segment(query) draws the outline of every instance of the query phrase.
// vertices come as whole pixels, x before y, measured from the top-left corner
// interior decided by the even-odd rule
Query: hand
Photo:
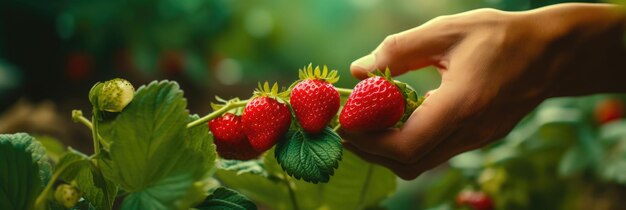
[[[366,78],[366,73],[378,69],[390,68],[394,76],[427,66],[436,66],[442,78],[441,84],[412,115],[401,129],[389,129],[383,133],[351,134],[342,133],[345,147],[368,161],[388,167],[403,179],[413,179],[423,172],[440,164],[457,154],[484,146],[503,137],[528,113],[544,100],[551,97],[580,95],[609,91],[626,92],[626,50],[623,43],[626,21],[623,13],[617,12],[620,7],[604,4],[562,4],[524,12],[506,12],[490,9],[481,9],[455,15],[438,17],[416,28],[389,36],[370,54],[354,62],[351,67],[352,74],[359,79]]]

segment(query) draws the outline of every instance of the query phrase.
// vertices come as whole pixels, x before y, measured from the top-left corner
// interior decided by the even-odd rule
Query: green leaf
[[[376,207],[385,199],[392,195],[396,188],[396,176],[389,170],[381,166],[371,164],[359,158],[351,152],[346,152],[343,159],[339,164],[339,168],[333,177],[324,187],[323,195],[325,204],[330,209],[366,209]]]
[[[247,196],[251,199],[262,204],[272,210],[290,210],[294,209],[290,194],[287,187],[287,182],[291,182],[295,189],[295,200],[297,201],[299,209],[318,209],[322,203],[322,185],[318,185],[299,180],[291,179],[285,175],[273,155],[273,151],[269,150],[264,158],[264,165],[269,177],[247,173],[243,173],[239,174],[235,171],[229,171],[221,169],[216,172],[216,176],[224,185],[234,189]]]
[[[218,162],[219,169],[236,172],[237,175],[248,173],[262,176],[267,178],[268,174],[263,163],[259,160],[252,160],[246,161],[234,160],[220,159]]]
[[[558,166],[559,175],[564,176],[569,176],[579,172],[583,170],[591,163],[589,158],[586,155],[584,150],[578,146],[574,146],[567,151],[563,156]]]
[[[51,161],[55,163],[58,162],[63,155],[66,151],[65,146],[58,140],[53,137],[47,136],[37,136],[35,137],[45,149],[48,157]]]
[[[201,210],[256,210],[257,208],[255,204],[243,195],[233,190],[223,187],[219,187],[199,205],[194,208]]]
[[[105,176],[112,180],[126,191],[131,192],[124,201],[121,209],[186,209],[203,199],[206,195],[210,171],[215,163],[215,150],[207,126],[197,126],[190,129],[186,128],[186,124],[198,116],[189,117],[186,101],[183,97],[183,93],[176,82],[163,81],[151,83],[138,89],[132,102],[112,120],[101,122],[98,130],[101,136],[111,142],[110,152],[101,152],[100,165]]]
[[[0,134],[0,209],[7,210],[15,210],[32,209],[36,198],[50,178],[50,167],[44,148],[32,137],[25,133],[19,133],[15,134]]]
[[[96,165],[83,154],[70,148],[66,154],[61,159],[57,165],[57,169],[67,165],[65,171],[61,174],[60,178],[68,183],[75,181],[79,190],[83,193],[83,197],[91,204],[95,206],[96,208],[105,210],[112,209],[115,198],[117,194],[117,186],[111,181],[106,179]]]
[[[342,147],[340,141],[340,137],[331,129],[327,127],[323,132],[313,135],[307,133],[300,129],[291,129],[286,135],[286,139],[279,142],[276,146],[275,155],[278,162],[286,173],[296,178],[315,183],[322,182],[328,182],[337,167],[342,155]]]

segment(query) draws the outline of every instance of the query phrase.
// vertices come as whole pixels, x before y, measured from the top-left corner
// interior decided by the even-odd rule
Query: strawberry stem
[[[230,102],[228,103],[219,109],[214,111],[203,117],[197,120],[190,122],[187,126],[187,128],[191,128],[201,124],[203,124],[211,120],[220,116],[226,112],[232,109],[244,106],[250,101],[248,100],[242,100],[244,101]]]
[[[84,125],[89,128],[92,132],[92,136],[94,141],[94,153],[98,153],[100,144],[96,144],[98,142],[107,149],[110,148],[110,143],[103,140],[101,136],[95,131],[94,132],[94,127],[91,121],[84,117],[82,111],[80,110],[73,110],[72,113],[72,118],[74,122],[78,122]],[[97,135],[97,139],[96,137],[95,135]]]
[[[342,95],[344,95],[349,96],[352,92],[354,90],[350,89],[344,88],[335,87],[336,90]]]
[[[53,175],[43,190],[36,199],[35,202],[34,209],[45,209],[45,202],[48,195],[53,186],[57,179],[59,179],[60,175],[68,168],[81,160],[74,160],[64,165],[56,170],[55,171]]]

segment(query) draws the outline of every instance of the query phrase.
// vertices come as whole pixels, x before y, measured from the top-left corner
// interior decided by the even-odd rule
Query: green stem
[[[299,210],[299,206],[296,197],[295,192],[293,188],[292,183],[290,180],[288,175],[286,173],[285,175],[284,182],[286,185],[290,196],[289,196],[291,200],[292,204],[294,210]]]
[[[362,209],[366,193],[369,191],[369,184],[373,171],[373,164],[369,163],[371,164],[368,164],[368,169],[365,181],[364,180],[363,188],[361,191],[359,199],[357,205],[358,209]]]
[[[99,138],[97,131],[97,123],[95,117],[96,116],[92,116],[92,121],[95,122],[93,128],[91,129],[92,133],[93,142],[94,146],[94,155],[97,156],[100,152],[100,142],[98,136]]]
[[[345,95],[347,96],[351,94],[353,90],[351,89],[341,88],[335,87],[335,88],[341,95]]]
[[[333,129],[334,132],[337,132],[341,127],[342,126],[338,123]]]
[[[203,124],[211,120],[220,116],[231,109],[244,106],[250,101],[248,100],[243,100],[245,101],[230,102],[225,105],[221,108],[199,119],[189,123],[186,128],[189,128],[194,127],[198,125]]]
[[[74,119],[78,120],[76,121],[81,123],[87,127],[91,130],[93,130],[93,126],[91,122],[92,121],[90,121],[86,118],[83,116],[79,116]]]
[[[55,182],[64,171],[66,169],[70,166],[71,166],[75,163],[76,163],[82,160],[75,160],[65,165],[64,165],[56,170],[44,189],[39,195],[36,199],[35,204],[35,209],[42,209],[44,208],[40,205],[43,205],[47,196],[52,188],[52,187]]]

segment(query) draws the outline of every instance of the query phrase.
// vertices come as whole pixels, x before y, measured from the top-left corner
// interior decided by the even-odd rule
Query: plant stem
[[[198,125],[203,124],[211,120],[220,116],[231,109],[244,106],[250,101],[248,100],[242,100],[244,101],[230,102],[226,104],[221,108],[199,119],[189,123],[186,128],[189,128],[194,127]]]
[[[289,196],[291,200],[292,204],[294,210],[299,210],[299,207],[294,190],[291,182],[288,175],[286,174],[284,174],[285,178],[284,177],[284,182],[287,186],[288,191],[290,196]]]
[[[91,131],[92,131],[92,135],[94,147],[94,155],[97,156],[100,152],[100,142],[98,137],[97,126],[97,122],[94,121],[96,121],[95,116],[92,116],[92,121],[94,122],[96,123],[92,128]]]
[[[341,95],[345,95],[347,96],[351,94],[353,90],[351,89],[341,88],[335,87],[335,88]]]
[[[369,191],[369,184],[373,171],[373,164],[369,163],[371,164],[368,164],[368,169],[365,181],[364,182],[363,187],[361,191],[357,205],[358,209],[362,209],[363,207],[363,203],[365,198],[365,194]]]
[[[52,187],[55,182],[64,171],[65,169],[82,160],[75,160],[73,161],[68,163],[57,169],[49,181],[44,189],[39,195],[36,199],[35,204],[35,209],[43,209],[41,205],[42,205],[50,191]]]
[[[90,129],[93,130],[93,126],[91,122],[92,121],[90,121],[86,118],[83,116],[79,116],[75,118],[76,121],[81,123]]]

